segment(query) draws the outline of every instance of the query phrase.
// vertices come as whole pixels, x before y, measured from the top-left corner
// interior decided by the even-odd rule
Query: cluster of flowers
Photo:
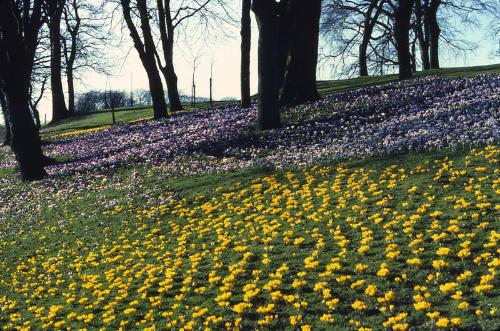
[[[345,165],[318,167],[285,173],[282,177],[271,175],[238,186],[233,190],[217,189],[209,199],[199,197],[191,203],[178,199],[157,200],[152,205],[111,205],[101,217],[109,223],[122,219],[121,231],[114,235],[105,227],[103,241],[79,240],[53,248],[53,242],[44,234],[34,233],[34,238],[41,246],[30,256],[13,261],[0,260],[0,269],[6,275],[0,281],[0,324],[7,329],[58,329],[73,328],[218,330],[263,329],[352,329],[357,330],[388,329],[395,330],[445,328],[477,329],[494,328],[498,320],[497,303],[498,291],[498,226],[496,216],[499,210],[498,147],[491,146],[480,150],[473,150],[459,163],[445,158],[408,167],[394,164],[379,170],[370,166],[351,168]],[[57,239],[71,230],[47,227]],[[0,250],[12,249],[11,242],[0,239]]]
[[[58,136],[45,148],[49,156],[67,156],[71,158],[70,162],[49,167],[49,172],[56,175],[86,171],[97,172],[124,164],[145,163],[162,165],[176,172],[191,173],[247,168],[264,161],[278,168],[290,165],[301,166],[325,159],[346,159],[414,151],[435,150],[451,146],[464,146],[491,144],[500,141],[500,97],[500,75],[492,75],[448,80],[437,78],[428,78],[359,89],[351,92],[333,94],[316,103],[295,107],[284,114],[287,119],[300,118],[309,119],[294,125],[290,122],[280,129],[259,133],[252,130],[256,116],[256,109],[243,109],[234,105],[215,109],[191,111],[163,121],[144,121],[126,124],[77,136]]]

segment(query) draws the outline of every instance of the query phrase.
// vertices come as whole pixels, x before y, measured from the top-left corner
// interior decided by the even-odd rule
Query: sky
[[[227,97],[239,98],[240,92],[240,39],[238,27],[226,28],[226,33],[232,36],[231,38],[219,38],[216,43],[202,42],[186,45],[181,39],[176,45],[174,51],[174,64],[177,72],[179,89],[186,94],[191,94],[193,54],[201,53],[196,73],[197,96],[209,96],[209,88],[210,67],[213,59],[213,91],[214,99],[219,99]],[[136,51],[127,34],[118,47],[110,48],[110,56],[115,64],[112,69],[113,75],[107,77],[88,70],[80,74],[81,80],[75,82],[76,94],[91,90],[104,90],[108,89],[121,90],[130,93],[131,89],[148,89],[147,77]],[[478,44],[478,50],[466,57],[458,57],[441,53],[441,66],[446,67],[483,65],[487,64],[500,63],[500,58],[492,56],[499,47],[499,41],[488,40],[484,35],[481,27],[474,30],[470,29],[464,31],[464,38]],[[255,19],[252,14],[251,86],[251,93],[257,93],[257,48],[258,32],[256,26]],[[42,123],[51,119],[51,102],[47,92],[47,97],[41,102],[40,109]],[[331,70],[332,63],[328,63],[318,68],[318,80],[337,79]],[[485,21],[479,23],[484,25]],[[240,9],[236,8],[235,13]]]

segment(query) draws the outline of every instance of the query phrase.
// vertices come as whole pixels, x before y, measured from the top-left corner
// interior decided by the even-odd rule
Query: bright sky
[[[174,63],[178,77],[179,89],[190,96],[191,90],[193,52],[197,53],[199,49],[203,49],[201,58],[196,73],[197,96],[208,96],[209,90],[210,65],[213,57],[213,77],[214,81],[213,92],[215,100],[226,97],[240,98],[240,43],[239,28],[231,28],[228,32],[234,37],[230,39],[218,40],[216,44],[207,46],[201,44],[187,47],[180,43],[176,45],[174,52]],[[147,77],[135,49],[133,47],[128,35],[119,49],[113,51],[112,57],[117,61],[115,73],[112,77],[107,78],[88,71],[84,73],[82,82],[76,82],[76,94],[81,93],[92,89],[105,90],[108,86],[112,89],[125,91],[129,94],[132,85],[132,89],[148,89]],[[479,49],[473,54],[464,58],[449,57],[442,53],[441,63],[443,67],[486,65],[500,62],[500,58],[491,56],[499,48],[498,41],[486,40],[480,28],[474,31],[470,30],[464,33],[464,38],[479,44]],[[252,94],[257,91],[257,42],[258,34],[254,17],[252,15],[252,41],[251,78]],[[47,96],[40,106],[42,124],[45,118],[50,122],[51,114],[51,106],[50,101]],[[318,69],[318,79],[335,79],[339,77],[333,77],[328,64],[324,67]]]

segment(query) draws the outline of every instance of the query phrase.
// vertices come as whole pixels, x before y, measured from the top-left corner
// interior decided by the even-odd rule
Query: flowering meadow
[[[47,168],[51,175],[63,175],[85,171],[98,173],[124,165],[141,164],[160,165],[172,171],[190,175],[201,173],[249,168],[264,161],[278,168],[293,165],[301,166],[324,160],[338,160],[399,153],[437,150],[447,147],[491,144],[500,140],[500,75],[482,76],[446,80],[435,77],[387,84],[331,95],[316,103],[297,107],[285,112],[285,125],[282,129],[261,133],[252,133],[257,109],[242,109],[236,106],[225,106],[211,110],[190,111],[159,122],[141,121],[113,127],[105,126],[99,130],[89,129],[75,136],[67,133],[55,136],[46,148],[46,154],[57,157],[64,156],[72,161]],[[12,167],[14,162],[11,156],[0,168]]]
[[[11,155],[4,149],[0,153],[0,328],[7,330],[119,329],[232,330],[438,330],[496,330],[500,324],[499,257],[500,222],[499,111],[500,75],[448,80],[433,78],[371,87],[328,96],[318,103],[298,107],[285,112],[285,128],[263,133],[252,132],[255,109],[243,110],[235,106],[183,113],[161,122],[144,121],[52,136],[45,152],[64,161],[48,168],[51,178],[27,186],[15,179]]]

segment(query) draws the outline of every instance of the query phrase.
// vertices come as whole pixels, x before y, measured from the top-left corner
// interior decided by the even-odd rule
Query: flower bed
[[[46,150],[49,156],[68,156],[73,161],[47,168],[50,173],[56,175],[85,171],[97,172],[126,164],[144,163],[162,165],[175,171],[183,167],[182,172],[189,174],[247,168],[264,159],[278,168],[291,165],[301,166],[326,159],[342,159],[394,154],[403,152],[437,150],[447,147],[484,145],[500,141],[499,117],[500,99],[500,75],[492,75],[450,80],[431,78],[386,84],[328,96],[319,102],[294,108],[285,113],[285,118],[302,119],[298,124],[287,124],[282,129],[259,133],[252,133],[256,112],[255,108],[247,110],[234,106],[188,112],[162,121],[145,121],[116,126],[112,128],[75,137],[60,137],[52,140]]]

